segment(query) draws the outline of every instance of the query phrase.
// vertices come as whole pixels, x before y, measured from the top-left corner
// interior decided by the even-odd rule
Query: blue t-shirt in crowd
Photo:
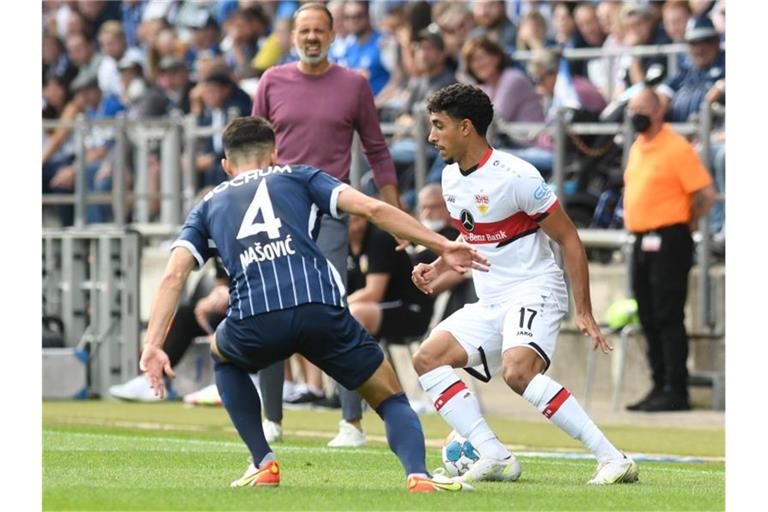
[[[350,39],[349,44],[344,48],[344,52],[338,61],[339,64],[352,69],[361,69],[366,71],[368,76],[368,80],[374,95],[377,95],[389,81],[390,73],[382,64],[379,44],[381,36],[380,32],[374,31],[365,43],[361,44],[356,37]]]
[[[283,165],[249,171],[216,186],[189,214],[180,235],[172,247],[186,247],[201,266],[211,256],[219,256],[230,278],[228,317],[237,320],[267,312],[285,309],[308,303],[320,303],[342,307],[345,290],[339,273],[321,252],[315,242],[322,214],[339,215],[336,206],[339,192],[348,185],[315,168],[301,165]]]
[[[725,54],[723,50],[712,64],[704,69],[696,67],[689,60],[686,67],[682,69],[672,78],[660,86],[660,91],[672,98],[668,113],[668,119],[673,122],[686,122],[692,114],[698,112],[707,92],[711,89],[718,80],[725,78]]]

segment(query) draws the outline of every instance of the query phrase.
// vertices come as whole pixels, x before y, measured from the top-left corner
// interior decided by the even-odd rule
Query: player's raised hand
[[[465,273],[470,268],[478,271],[487,272],[491,263],[470,245],[464,242],[450,242],[442,254],[442,259],[444,263],[453,270],[461,274]]]
[[[591,313],[577,313],[575,319],[576,324],[581,333],[591,338],[593,343],[593,350],[600,348],[603,353],[607,354],[613,350],[613,346],[609,344],[603,335],[599,327],[593,317]]]
[[[419,290],[428,295],[432,294],[433,290],[430,285],[430,284],[439,274],[436,268],[432,265],[420,263],[412,269],[412,281]]]
[[[151,344],[144,347],[140,361],[140,370],[145,373],[145,377],[148,381],[156,396],[161,400],[165,398],[165,388],[164,375],[175,379],[175,373],[171,367],[170,361],[166,353],[160,348]]]

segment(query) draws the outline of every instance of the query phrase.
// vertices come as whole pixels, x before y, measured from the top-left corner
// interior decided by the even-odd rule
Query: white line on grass
[[[136,436],[117,434],[103,434],[68,432],[45,430],[44,437],[51,437],[50,445],[46,446],[45,450],[60,451],[80,450],[85,451],[122,451],[135,449],[137,442],[151,445],[147,447],[142,446],[142,450],[149,451],[195,451],[193,450],[184,450],[184,445],[222,449],[235,452],[247,452],[245,445],[239,442],[161,437]],[[371,448],[338,448],[293,446],[281,444],[275,446],[276,451],[291,452],[305,452],[326,454],[331,453],[350,452],[389,456],[388,452]],[[126,442],[126,448],[121,448],[113,445],[105,449],[80,446],[70,443],[70,445],[62,444],[60,440],[75,437],[97,440],[96,439],[114,442],[119,440]],[[166,448],[156,445],[160,443],[174,445],[174,448]],[[177,445],[181,445],[180,449]]]
[[[199,433],[214,433],[218,432],[235,433],[235,429],[232,426],[214,430],[197,425],[183,424],[174,424],[154,422],[141,422],[121,420],[109,420],[90,418],[74,418],[68,421],[60,421],[59,424],[70,425],[93,425],[104,427],[128,428],[154,432],[161,431]],[[593,455],[568,449],[559,449],[555,448],[548,452],[531,451],[531,447],[523,445],[507,444],[508,449],[517,454],[532,457],[560,458],[564,459],[571,458],[594,460]],[[709,457],[705,456],[695,457],[666,454],[635,453],[630,455],[637,461],[686,463],[709,462],[724,462],[724,457]],[[283,434],[296,437],[316,439],[331,439],[335,433],[326,431],[285,429]],[[427,448],[441,448],[445,439],[425,439]],[[386,437],[382,435],[367,434],[368,440],[386,444]]]
[[[165,437],[124,435],[120,434],[105,434],[57,431],[44,429],[44,450],[53,451],[122,451],[137,449],[136,443],[150,446],[142,446],[142,451],[173,452],[193,452],[208,447],[207,451],[218,450],[225,450],[229,452],[246,452],[245,446],[241,442]],[[528,464],[579,466],[569,460],[594,460],[593,455],[583,454],[551,452],[517,451],[516,456],[533,459]],[[338,448],[280,445],[274,447],[276,452],[300,452],[322,454],[345,453],[362,453],[370,455],[390,456],[390,452],[371,448]],[[66,443],[67,438],[77,438],[108,441],[113,444],[106,448],[97,448],[70,443]],[[679,473],[687,473],[723,475],[724,471],[677,468],[662,468],[656,467],[652,470]],[[700,460],[672,460],[668,457],[657,460],[641,454],[629,454],[638,461],[644,457],[650,462],[700,462]],[[120,441],[126,441],[125,449],[114,445]],[[196,449],[188,449],[189,445],[197,447]],[[171,445],[165,447],[161,444]]]

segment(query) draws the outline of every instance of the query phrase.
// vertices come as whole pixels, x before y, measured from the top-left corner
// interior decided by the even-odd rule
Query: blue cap
[[[701,41],[709,39],[720,38],[710,18],[706,16],[699,16],[689,19],[687,24],[685,34],[685,41],[689,43]]]

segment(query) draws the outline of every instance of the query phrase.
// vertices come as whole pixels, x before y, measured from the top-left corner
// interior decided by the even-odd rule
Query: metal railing
[[[688,52],[688,45],[684,43],[674,43],[663,45],[646,45],[629,47],[623,46],[608,48],[568,48],[562,49],[563,57],[570,60],[608,59],[607,77],[615,76],[618,60],[625,57],[644,57],[666,55],[667,59],[667,75],[672,76],[676,73],[678,65],[678,56]],[[531,60],[535,55],[535,51],[516,51],[511,54],[512,60],[524,62]],[[615,82],[609,78],[607,85],[606,97],[612,98],[614,94]]]
[[[177,226],[183,221],[183,216],[193,205],[197,191],[196,148],[199,139],[219,134],[221,131],[211,126],[198,126],[196,118],[191,115],[183,116],[176,110],[166,118],[148,119],[129,119],[121,112],[113,119],[102,120],[86,119],[82,115],[71,121],[59,120],[43,120],[43,129],[67,128],[73,130],[72,136],[75,144],[75,155],[74,164],[76,168],[73,194],[43,194],[42,201],[43,206],[69,204],[74,206],[74,227],[83,228],[86,224],[86,206],[94,204],[111,204],[114,226],[126,226],[128,217],[125,205],[131,205],[133,222],[148,223],[152,220],[150,201],[159,200],[159,211],[157,222],[170,226]],[[95,128],[108,129],[108,137],[114,144],[107,158],[112,158],[112,192],[108,194],[88,193],[86,183],[86,138],[90,130]],[[157,192],[150,192],[149,157],[155,145],[159,147],[160,172]],[[131,192],[126,189],[128,168],[133,169],[133,186]],[[230,109],[227,114],[230,120],[238,115],[236,109]],[[129,153],[132,157],[133,165],[129,165]]]
[[[136,231],[113,228],[88,229],[75,229],[68,230],[42,230],[43,313],[61,319],[65,327],[64,346],[85,351],[88,355],[89,391],[106,397],[109,386],[134,377],[137,369],[141,327],[139,315],[141,256],[141,236]]]
[[[194,117],[173,115],[168,118],[156,120],[129,120],[124,117],[108,120],[44,121],[44,127],[70,126],[74,131],[77,170],[73,195],[43,195],[43,205],[73,204],[75,211],[75,227],[85,227],[86,204],[112,204],[114,225],[121,227],[127,224],[126,204],[132,203],[134,225],[162,227],[160,233],[173,232],[181,223],[184,215],[192,206],[196,196],[197,179],[194,148],[199,138],[213,135],[216,129],[198,126]],[[570,123],[564,111],[559,111],[554,123],[494,123],[492,132],[527,138],[536,133],[546,131],[552,135],[554,142],[552,183],[559,197],[564,198],[565,172],[569,157],[566,147],[568,137],[574,135],[616,135],[621,137],[624,165],[634,136],[630,123]],[[85,179],[85,131],[95,126],[112,128],[115,143],[112,194],[87,194]],[[419,190],[426,183],[427,167],[427,115],[422,110],[411,128],[382,123],[382,132],[389,138],[398,132],[414,138],[417,148],[414,166],[415,189]],[[697,237],[697,260],[702,270],[699,275],[699,315],[709,327],[714,325],[709,270],[711,266],[711,240],[709,234]],[[703,104],[695,122],[671,124],[672,128],[683,135],[697,135],[702,146],[702,161],[708,166],[710,162],[713,115],[723,115],[722,111],[714,112],[709,104]],[[582,230],[582,239],[587,247],[612,248],[622,251],[625,256],[631,255],[630,237],[620,230]],[[160,165],[159,194],[149,193],[147,161],[151,141],[159,141]],[[355,137],[350,175],[351,183],[359,189],[363,164],[357,137]],[[131,193],[125,189],[129,142],[134,146],[134,185]],[[158,221],[150,222],[149,201],[160,198]],[[702,218],[700,233],[708,233],[708,219]],[[717,200],[725,201],[722,194]]]

